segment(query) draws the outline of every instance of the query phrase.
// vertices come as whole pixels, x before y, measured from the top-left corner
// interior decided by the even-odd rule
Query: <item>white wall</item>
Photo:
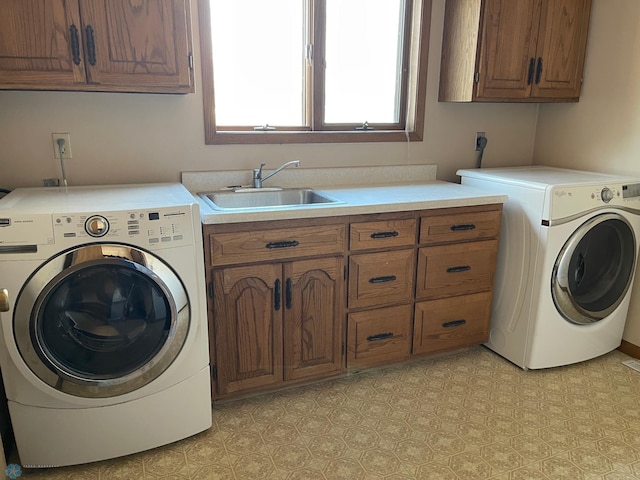
[[[475,166],[474,140],[476,131],[486,131],[489,142],[484,159],[484,166],[523,165],[531,163],[538,109],[536,105],[496,105],[440,104],[437,100],[440,54],[445,0],[434,0],[432,19],[425,140],[410,144],[332,144],[328,145],[204,146],[203,113],[199,72],[196,64],[196,82],[198,93],[183,96],[163,95],[57,92],[0,92],[0,187],[39,186],[42,178],[61,177],[59,162],[53,158],[51,132],[70,132],[73,158],[65,164],[70,185],[122,183],[153,181],[179,181],[181,171],[249,169],[264,161],[272,168],[286,160],[301,159],[303,167],[385,165],[435,163],[438,167],[438,179],[457,181],[455,170]],[[197,60],[199,57],[196,14],[197,4],[192,0],[193,24]]]
[[[591,21],[585,69],[585,75],[581,101],[576,104],[545,105],[540,107],[538,127],[534,155],[534,163],[611,173],[624,174],[640,177],[640,65],[640,2],[632,0],[593,0]],[[640,275],[635,282],[624,339],[636,345],[640,345]]]

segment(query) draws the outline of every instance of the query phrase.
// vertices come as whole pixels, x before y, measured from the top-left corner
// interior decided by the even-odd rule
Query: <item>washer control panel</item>
[[[102,216],[98,215],[90,216],[85,223],[85,229],[88,234],[93,237],[101,237],[107,234],[109,227],[109,223],[107,219]]]
[[[173,247],[193,243],[192,213],[189,207],[176,207],[150,210],[136,210],[109,212],[102,212],[80,213],[53,215],[53,230],[56,243],[67,241],[76,245],[80,241],[110,241],[130,243],[151,248]]]

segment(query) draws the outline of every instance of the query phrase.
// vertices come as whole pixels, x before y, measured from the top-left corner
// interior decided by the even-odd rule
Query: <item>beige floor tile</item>
[[[215,405],[213,409],[214,426],[208,431],[168,446],[122,458],[75,467],[23,472],[21,479],[142,480],[473,480],[640,480],[640,374],[621,364],[628,357],[617,351],[581,364],[538,371],[523,371],[481,346],[463,353],[359,374],[327,382]]]

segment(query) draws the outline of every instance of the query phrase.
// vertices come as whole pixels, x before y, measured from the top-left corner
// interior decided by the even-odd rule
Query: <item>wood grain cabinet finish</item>
[[[458,102],[565,102],[579,101],[590,15],[591,0],[447,0],[446,4],[442,54],[439,100]]]
[[[221,233],[214,226],[205,226],[207,274],[211,339],[211,363],[215,372],[212,386],[214,400],[274,388],[292,382],[314,380],[338,374],[344,369],[345,275],[344,257],[346,225],[319,225],[312,227],[246,229],[244,225],[223,227]],[[312,248],[276,247],[277,257],[286,257],[287,261],[265,262],[268,256],[253,248],[264,240],[285,241],[280,233],[307,232],[307,228],[313,228],[319,238],[331,238],[334,246],[336,226],[342,231],[339,255],[323,256],[318,253],[326,251],[325,247],[316,248],[316,242]],[[219,249],[229,254],[221,257],[222,267],[216,265],[215,256]],[[326,236],[322,233],[325,228],[331,233]],[[239,245],[248,246],[244,251]]]
[[[343,254],[345,249],[346,229],[346,224],[330,224],[321,226],[293,226],[285,228],[273,228],[261,230],[236,231],[217,233],[210,236],[209,240],[211,264],[216,266],[261,261],[271,261],[298,257]]]
[[[430,354],[462,347],[475,345],[487,341],[489,333],[489,319],[491,312],[492,292],[483,292],[470,295],[459,296],[417,303],[415,309],[413,344],[413,354]]]
[[[353,309],[388,304],[407,302],[412,301],[415,270],[415,252],[412,248],[394,251],[351,255],[349,261],[349,281],[348,300],[349,308]]]
[[[251,266],[232,267],[213,271],[213,306],[213,330],[215,337],[215,355],[211,360],[217,374],[217,394],[222,395],[249,389],[283,383],[283,346],[281,303],[279,285],[282,275],[281,265],[257,265]]]
[[[417,220],[414,218],[407,219],[395,219],[383,221],[353,222],[350,225],[350,250],[353,251],[409,246],[415,245]]]
[[[194,91],[191,22],[188,0],[140,0],[133,2],[126,0],[0,0],[0,89],[103,91],[166,93],[188,93]]]
[[[491,290],[493,286],[498,247],[498,240],[489,240],[485,241],[420,248],[418,254],[418,262],[416,286],[416,299],[436,298],[466,294],[481,291]]]
[[[225,399],[338,376],[345,373],[441,352],[452,351],[487,341],[502,205],[481,205],[409,212],[238,224],[204,225],[211,363],[214,374],[212,389],[214,399]]]
[[[411,347],[411,334],[412,304],[380,308],[350,313],[348,317],[349,332],[348,337],[348,356],[347,360],[349,367],[363,367],[406,360],[410,357]]]

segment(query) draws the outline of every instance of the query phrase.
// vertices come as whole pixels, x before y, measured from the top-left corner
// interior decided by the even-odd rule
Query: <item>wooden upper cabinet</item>
[[[193,93],[192,47],[189,4],[187,0],[0,0],[0,89],[106,91],[163,93]]]
[[[538,37],[537,58],[540,62],[536,67],[535,77],[532,86],[532,96],[546,98],[573,98],[578,99],[580,93],[585,56],[591,4],[591,0],[547,0],[542,3],[541,21]]]
[[[63,0],[0,0],[0,88],[27,88],[47,84],[65,86],[85,83],[85,74],[79,59],[84,56],[82,43],[80,41],[80,15],[77,1],[67,2]],[[73,62],[72,35],[77,42],[77,64]],[[76,33],[71,35],[74,28]]]
[[[439,100],[463,102],[475,101],[494,102],[546,102],[579,101],[590,13],[591,0],[447,0],[443,42]]]

